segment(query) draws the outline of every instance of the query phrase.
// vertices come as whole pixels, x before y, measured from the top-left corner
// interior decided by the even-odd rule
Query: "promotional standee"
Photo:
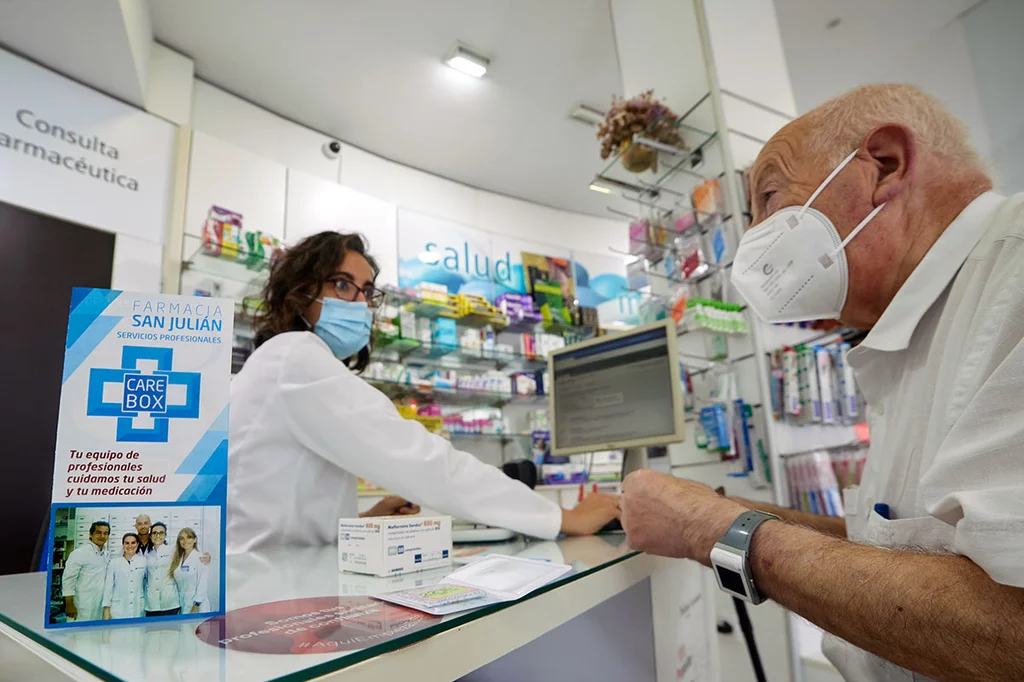
[[[72,294],[65,353],[52,493],[46,627],[61,627],[223,613],[230,363],[234,305],[231,300],[76,288]]]

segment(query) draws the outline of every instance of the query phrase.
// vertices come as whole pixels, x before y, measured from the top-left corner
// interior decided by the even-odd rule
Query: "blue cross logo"
[[[201,373],[172,371],[173,348],[126,346],[122,350],[121,369],[91,368],[90,373],[86,414],[90,416],[117,417],[116,441],[121,442],[168,442],[169,420],[174,419],[195,419],[199,417]],[[139,360],[150,367],[140,367]],[[180,385],[183,389],[171,390]]]

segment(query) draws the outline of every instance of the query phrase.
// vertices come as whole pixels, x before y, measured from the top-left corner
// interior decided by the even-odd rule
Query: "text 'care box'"
[[[394,516],[347,519],[339,519],[338,534],[339,570],[383,576],[431,569],[451,564],[452,546],[451,518],[447,516],[426,517]]]

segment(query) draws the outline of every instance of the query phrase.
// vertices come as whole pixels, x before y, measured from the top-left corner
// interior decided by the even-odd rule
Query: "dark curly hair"
[[[272,264],[269,279],[262,292],[262,306],[254,318],[255,336],[254,345],[258,347],[276,335],[287,332],[308,330],[309,326],[302,316],[309,304],[320,296],[323,284],[335,272],[338,265],[348,253],[355,252],[364,257],[371,266],[374,278],[380,273],[375,259],[367,253],[367,245],[361,235],[326,231],[308,237],[285,251],[284,255]],[[355,356],[346,360],[347,367],[359,373],[369,364],[371,347],[367,345]]]

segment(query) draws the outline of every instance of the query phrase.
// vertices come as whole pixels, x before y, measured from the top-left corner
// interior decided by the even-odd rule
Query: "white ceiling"
[[[101,0],[0,0],[0,45],[65,75],[138,107],[144,104],[145,83],[139,78],[132,55],[134,28],[146,32],[146,45],[150,44],[147,25],[127,27],[123,8],[118,3]],[[145,22],[145,17],[132,11],[132,18]]]
[[[989,151],[987,126],[966,41],[959,17],[985,0],[774,0],[791,82],[799,114],[803,113],[830,98],[861,84],[883,82],[902,82],[917,85],[940,99],[968,126],[975,144],[984,155]],[[836,27],[829,29],[826,24],[835,19],[841,20]]]
[[[149,0],[155,39],[194,59],[197,76],[280,115],[384,157],[470,185],[569,210],[605,216],[609,198],[586,189],[589,181],[602,166],[594,129],[569,120],[566,114],[580,101],[605,109],[613,93],[621,95],[621,81],[608,0],[431,0],[340,1],[336,0]],[[445,67],[440,60],[458,39],[493,59],[484,79],[474,80]]]

